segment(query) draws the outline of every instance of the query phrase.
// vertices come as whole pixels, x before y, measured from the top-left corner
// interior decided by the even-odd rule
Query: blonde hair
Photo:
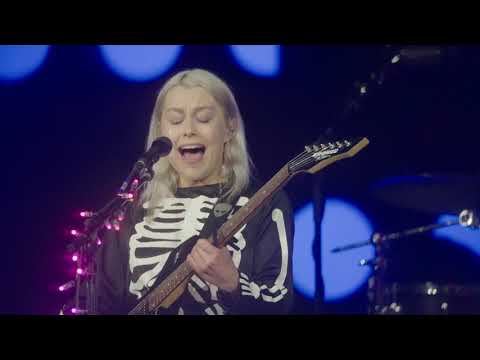
[[[157,97],[150,123],[146,145],[146,149],[149,149],[153,141],[162,135],[160,129],[161,116],[166,95],[173,87],[180,86],[189,88],[196,87],[201,87],[211,95],[224,110],[225,121],[233,121],[235,133],[231,140],[225,144],[222,171],[222,175],[228,179],[228,190],[224,197],[231,201],[249,186],[253,165],[247,149],[246,140],[243,121],[236,101],[232,92],[225,82],[210,72],[200,69],[192,69],[177,73],[164,84]],[[143,191],[141,199],[142,203],[151,202],[156,203],[163,198],[173,196],[177,190],[178,176],[177,172],[170,164],[167,158],[163,157],[153,166],[154,176]]]

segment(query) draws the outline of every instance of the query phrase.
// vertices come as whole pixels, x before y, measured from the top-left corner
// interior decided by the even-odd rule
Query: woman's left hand
[[[214,246],[208,241],[204,239],[199,239],[189,255],[187,257],[187,262],[192,269],[204,280],[215,285],[224,291],[231,292],[235,291],[239,285],[239,274],[233,262],[230,254],[226,247],[220,249]]]

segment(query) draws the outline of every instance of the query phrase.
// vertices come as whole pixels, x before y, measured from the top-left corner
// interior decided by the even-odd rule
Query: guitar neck
[[[256,194],[228,220],[220,228],[217,232],[216,245],[219,246],[224,246],[244,224],[254,216],[257,210],[290,180],[291,175],[286,164],[282,169],[255,193]]]
[[[156,288],[142,300],[130,311],[128,315],[143,315],[159,308],[162,303],[185,279],[193,275],[193,271],[185,260]]]

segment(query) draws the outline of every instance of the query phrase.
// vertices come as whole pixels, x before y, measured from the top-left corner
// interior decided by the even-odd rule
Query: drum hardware
[[[386,315],[399,314],[405,313],[406,309],[410,313],[448,314],[450,311],[449,300],[460,298],[464,299],[476,295],[480,295],[480,289],[472,292],[473,287],[466,288],[459,285],[442,286],[434,283],[428,282],[418,285],[410,285],[405,288],[396,283],[389,285],[386,281],[386,273],[389,260],[388,255],[389,246],[392,241],[402,239],[414,235],[427,232],[435,229],[459,225],[470,228],[479,228],[479,214],[473,209],[464,209],[458,215],[458,219],[439,223],[421,226],[390,234],[373,233],[370,240],[350,244],[332,249],[331,253],[337,253],[373,244],[375,253],[373,259],[361,259],[358,264],[362,266],[370,266],[373,271],[368,281],[368,314]],[[420,299],[429,299],[423,303],[425,310],[413,309],[414,302]],[[401,302],[410,301],[407,309]]]

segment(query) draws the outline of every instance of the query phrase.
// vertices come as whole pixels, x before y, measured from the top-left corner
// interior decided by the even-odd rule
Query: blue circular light
[[[0,45],[0,79],[7,82],[20,80],[32,74],[37,70],[38,70],[45,60],[48,54],[49,45]]]
[[[440,239],[446,239],[452,242],[457,245],[461,246],[480,256],[480,229],[473,229],[464,227],[460,225],[455,225],[453,226],[436,229],[432,232],[434,237]],[[444,223],[448,221],[458,221],[458,216],[450,215],[443,215],[438,218],[438,223]]]
[[[366,282],[371,273],[371,268],[359,266],[359,260],[364,259],[371,259],[374,255],[374,250],[372,246],[367,246],[338,253],[330,253],[333,248],[353,243],[367,241],[372,235],[372,226],[364,214],[354,206],[344,201],[337,199],[328,199],[326,202],[321,234],[322,240],[321,258],[322,264],[322,274],[325,287],[325,302],[337,301],[354,293]],[[313,203],[310,203],[295,213],[295,231],[293,261],[293,273],[294,285],[299,292],[308,298],[314,298],[315,292],[315,264],[312,249],[315,232],[313,213]]]
[[[230,49],[238,64],[247,71],[252,73],[255,75],[265,77],[272,77],[277,75],[280,70],[280,45],[231,45]]]
[[[126,80],[137,82],[144,82],[153,80],[165,73],[174,65],[178,58],[182,49],[182,45],[102,45],[100,48],[103,58],[112,71]]]

